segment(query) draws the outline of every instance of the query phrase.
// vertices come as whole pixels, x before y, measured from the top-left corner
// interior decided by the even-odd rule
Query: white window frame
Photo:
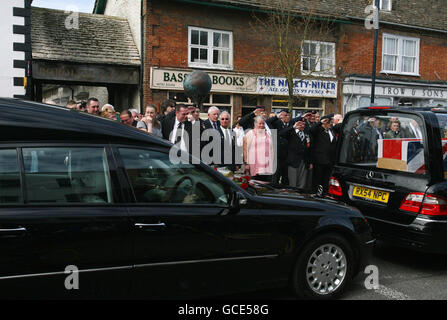
[[[210,69],[229,70],[233,70],[233,34],[231,31],[227,31],[221,30],[204,28],[189,26],[188,29],[188,66],[191,67]],[[229,35],[229,64],[213,64],[213,50],[214,48],[213,33],[216,32]],[[207,62],[191,62],[191,48],[195,47],[205,49],[207,49]],[[208,36],[207,46],[203,46],[197,45],[191,43],[192,31],[198,31],[207,32]]]
[[[385,11],[391,11],[392,9],[392,0],[389,0],[389,4],[388,8],[385,8],[383,5],[383,0],[380,0],[379,6],[380,10]]]
[[[336,44],[333,42],[326,42],[318,41],[304,40],[302,45],[301,58],[301,74],[306,75],[310,74],[325,77],[335,77],[336,55]],[[307,45],[307,43],[311,44],[313,43],[317,45],[316,52],[319,53],[320,51],[320,45],[327,45],[332,46],[333,50],[332,51],[332,57],[331,59],[333,63],[332,68],[332,70],[320,71],[321,67],[321,57],[317,55],[317,63],[314,71],[312,71],[304,70],[303,65],[304,67],[304,58],[307,57],[312,57],[310,56],[304,56],[304,47],[303,47],[306,42]]]
[[[392,74],[400,74],[405,75],[420,76],[419,71],[420,47],[420,39],[418,38],[389,34],[384,33],[382,37],[382,60],[381,73]],[[414,72],[402,72],[402,61],[403,55],[402,51],[403,45],[404,40],[415,41],[416,45]],[[386,37],[387,38],[392,38],[397,40],[397,54],[396,70],[385,70],[384,47]]]

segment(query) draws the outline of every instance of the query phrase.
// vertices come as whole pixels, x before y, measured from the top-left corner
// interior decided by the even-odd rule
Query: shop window
[[[216,104],[230,104],[231,102],[231,95],[215,94],[213,94],[213,103]]]
[[[188,40],[189,52],[189,67],[196,67],[218,69],[232,69],[233,59],[233,45],[232,32],[194,27],[189,27],[189,36]]]
[[[315,110],[322,113],[323,109],[323,99],[310,99],[296,98],[293,104],[293,110],[292,117],[296,117],[303,113],[307,112],[311,110]],[[288,102],[287,98],[283,97],[274,97],[272,101],[272,109],[274,112],[278,112],[283,109],[288,107]]]
[[[242,95],[242,106],[245,107],[253,107],[258,105],[258,97],[253,95]]]
[[[169,92],[168,94],[168,98],[173,100],[177,102],[175,103],[184,103],[188,104],[190,103],[185,93],[183,92]]]
[[[322,107],[322,100],[320,99],[308,99],[308,108],[317,109],[321,109]]]
[[[211,94],[202,102],[202,108],[201,113],[207,113],[209,107],[214,106],[218,107],[222,111],[228,111],[231,115],[232,99],[232,94]],[[182,92],[168,92],[168,98],[176,101],[176,103],[182,103],[187,105],[191,105],[193,104],[191,100],[187,98],[187,96]]]

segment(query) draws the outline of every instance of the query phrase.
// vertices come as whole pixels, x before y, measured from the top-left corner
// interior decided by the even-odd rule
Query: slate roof
[[[66,29],[65,24],[70,14],[63,11],[44,8],[31,7],[31,31],[32,53],[33,59],[64,61],[83,63],[89,63],[140,66],[140,57],[139,52],[134,42],[127,19],[102,15],[83,13],[79,13],[79,29]]]
[[[447,31],[447,0],[392,0],[392,8],[391,12],[381,11],[380,18],[381,21],[406,25],[433,29]],[[367,15],[364,11],[366,6],[372,3],[372,0],[294,0],[295,11],[306,11],[310,5],[314,8],[315,12],[324,15],[328,14],[340,18],[355,18],[364,19]],[[265,8],[267,4],[271,4],[275,0],[199,0],[205,2],[209,2],[219,4],[227,4],[235,6],[252,7]]]

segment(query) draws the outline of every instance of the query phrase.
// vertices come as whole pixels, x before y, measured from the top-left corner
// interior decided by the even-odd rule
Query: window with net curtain
[[[419,46],[419,39],[415,38],[401,37],[393,35],[384,34],[383,38],[382,55],[382,72],[409,74],[418,74]]]

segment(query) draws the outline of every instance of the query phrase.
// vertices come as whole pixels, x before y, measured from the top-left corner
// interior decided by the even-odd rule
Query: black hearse
[[[330,192],[334,197],[360,209],[372,226],[374,235],[391,243],[405,246],[419,250],[436,253],[446,253],[447,225],[447,112],[445,108],[428,107],[424,108],[384,107],[373,106],[349,112],[344,119],[337,155],[337,162],[330,183]]]
[[[28,298],[63,297],[107,298],[112,297],[151,297],[162,298],[203,297],[245,290],[291,286],[297,295],[307,298],[326,299],[338,296],[364,264],[374,241],[368,223],[358,210],[334,200],[308,197],[291,192],[287,193],[264,192],[261,196],[250,194],[207,165],[172,163],[169,157],[171,144],[136,129],[114,121],[59,107],[11,99],[0,99],[0,289],[6,298],[24,296]]]

